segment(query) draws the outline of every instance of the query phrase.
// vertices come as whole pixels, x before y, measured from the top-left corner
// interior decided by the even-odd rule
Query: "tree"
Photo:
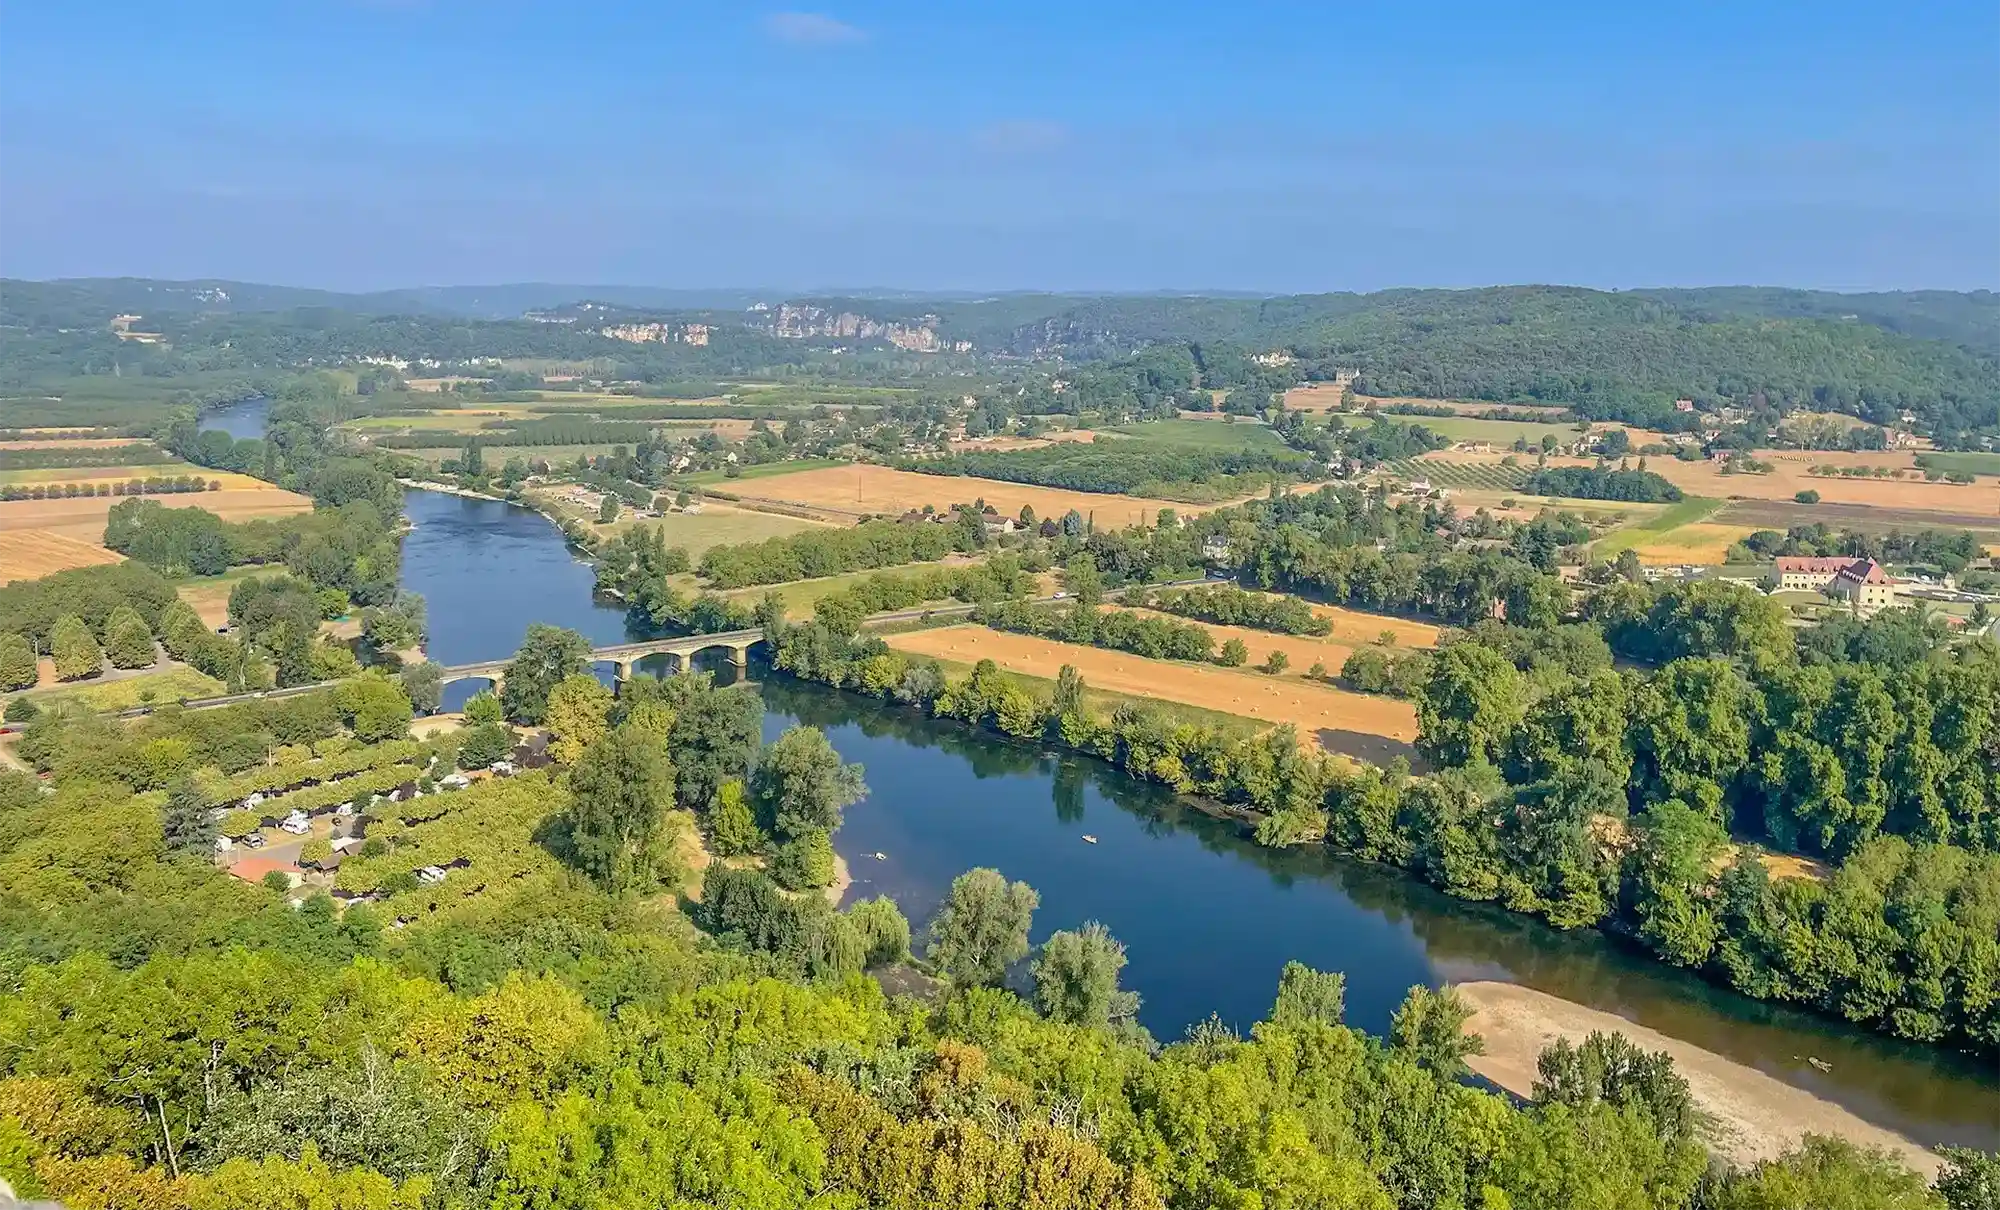
[[[932,924],[928,954],[931,960],[954,985],[962,987],[998,985],[1009,965],[1027,955],[1033,913],[1039,902],[1039,895],[1024,882],[1008,883],[997,870],[978,867],[958,876]]]
[[[1262,667],[1262,671],[1269,675],[1277,675],[1283,672],[1289,665],[1289,657],[1283,650],[1271,649]]]
[[[1310,1023],[1339,1027],[1344,1021],[1344,975],[1339,972],[1320,972],[1295,961],[1288,961],[1282,971],[1277,996],[1269,1019],[1277,1026],[1291,1028]]]
[[[537,622],[530,624],[522,645],[504,670],[500,698],[506,716],[521,724],[535,725],[543,722],[552,690],[566,678],[587,673],[591,646],[584,636],[574,631]]]
[[[662,701],[675,712],[667,747],[677,771],[677,796],[682,807],[699,813],[708,810],[723,782],[744,779],[761,736],[762,701],[756,695],[732,688],[717,688],[707,673],[677,676],[662,685]],[[638,677],[627,685],[628,695],[645,691]]]
[[[510,757],[514,749],[514,737],[505,725],[497,721],[477,724],[462,733],[457,761],[460,768],[469,770],[482,769]]]
[[[210,818],[211,803],[192,778],[184,775],[176,778],[168,785],[166,801],[161,812],[162,839],[170,851],[189,853],[205,853],[212,848],[216,829]]]
[[[1921,1179],[1884,1151],[1863,1148],[1844,1139],[1807,1133],[1797,1147],[1726,1182],[1712,1203],[1718,1210],[1936,1210],[1939,1201],[1929,1193]]]
[[[800,726],[791,728],[762,751],[750,785],[767,825],[780,837],[793,840],[815,833],[830,833],[839,827],[841,812],[865,793],[862,766],[844,763],[818,728]]]
[[[589,674],[579,674],[565,678],[549,694],[544,721],[552,737],[547,750],[551,759],[561,765],[573,765],[587,749],[608,731],[607,720],[614,701],[612,693]]]
[[[581,866],[606,889],[617,892],[651,887],[664,867],[665,854],[658,851],[666,811],[674,804],[674,767],[654,739],[642,732],[620,726],[599,739],[584,751],[569,774],[571,845]]]
[[[887,898],[870,898],[853,904],[844,913],[854,925],[862,939],[865,951],[864,965],[871,968],[892,965],[907,960],[910,953],[911,932],[908,920],[894,901]]]
[[[67,614],[56,620],[50,631],[50,647],[59,680],[70,681],[97,675],[102,671],[103,655],[95,639],[82,619],[74,614]]]
[[[2000,1210],[2000,1155],[1961,1147],[1939,1147],[1938,1152],[1947,1161],[1935,1184],[1936,1191],[1944,1200],[1949,1210]]]
[[[1800,504],[1807,505],[1815,505],[1821,503],[1821,494],[1815,489],[1804,489],[1795,493],[1795,501]]]
[[[720,786],[708,815],[711,845],[719,856],[739,856],[755,852],[762,848],[766,839],[759,827],[743,782],[733,778]]]
[[[1457,1079],[1466,1072],[1465,1058],[1484,1053],[1484,1040],[1476,1034],[1467,1034],[1463,1028],[1473,1011],[1455,988],[1448,986],[1435,991],[1418,984],[1412,987],[1401,1005],[1391,1016],[1390,1046],[1406,1053],[1422,1066],[1446,1080]]]
[[[403,668],[398,678],[402,688],[414,711],[421,716],[434,713],[440,708],[442,700],[442,669],[435,661],[426,660]]]
[[[122,669],[138,669],[152,666],[158,659],[153,633],[137,611],[128,606],[119,606],[106,620],[106,651],[113,666]]]
[[[1241,667],[1246,663],[1248,654],[1247,647],[1240,639],[1231,638],[1221,646],[1217,659],[1218,663],[1226,667]]]
[[[25,636],[17,632],[0,633],[0,690],[20,690],[34,687],[38,679],[37,657],[33,648]]]
[[[466,702],[463,708],[463,715],[466,723],[470,725],[478,725],[501,722],[504,717],[504,711],[499,700],[490,689],[483,689],[473,694]]]
[[[342,683],[334,693],[337,707],[353,729],[356,737],[365,743],[374,743],[406,736],[413,716],[411,704],[397,683],[375,669]]]
[[[1562,1104],[1578,1110],[1601,1104],[1644,1113],[1653,1131],[1670,1142],[1695,1138],[1698,1117],[1687,1081],[1676,1072],[1671,1057],[1663,1052],[1647,1052],[1619,1033],[1593,1032],[1579,1045],[1561,1037],[1539,1054],[1532,1098],[1538,1104]]]
[[[299,864],[317,867],[331,858],[333,850],[330,839],[324,837],[316,837],[305,842],[300,849]]]
[[[837,865],[830,839],[824,831],[811,831],[785,841],[778,849],[771,863],[772,877],[785,889],[797,891],[815,890],[832,885],[836,879]]]
[[[1060,931],[1048,937],[1033,967],[1035,1003],[1045,1016],[1058,1022],[1089,1027],[1100,1027],[1135,1016],[1140,1002],[1136,993],[1118,989],[1119,973],[1127,963],[1125,949],[1100,922],[1087,921],[1079,931]]]
[[[1525,696],[1521,675],[1507,657],[1478,642],[1455,642],[1437,651],[1430,661],[1429,674],[1418,695],[1419,751],[1436,765],[1452,767],[1479,761],[1497,761],[1522,718]]]
[[[600,506],[597,519],[599,524],[611,524],[617,520],[620,509],[620,502],[616,495],[607,493],[604,497]]]
[[[1639,935],[1667,961],[1687,967],[1700,967],[1712,952],[1722,928],[1714,903],[1705,892],[1711,880],[1711,865],[1727,844],[1727,835],[1716,820],[1676,799],[1654,805],[1639,822],[1638,842],[1628,860],[1631,873],[1633,909],[1639,921]]]

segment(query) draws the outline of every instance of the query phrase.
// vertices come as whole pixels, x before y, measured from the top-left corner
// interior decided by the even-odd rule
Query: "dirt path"
[[[1804,1133],[1835,1135],[1865,1146],[1883,1148],[1930,1180],[1942,1165],[1937,1155],[1910,1138],[1867,1122],[1839,1106],[1740,1063],[1621,1018],[1518,985],[1482,981],[1456,985],[1476,1011],[1466,1029],[1483,1037],[1487,1053],[1469,1060],[1472,1070],[1517,1095],[1531,1095],[1539,1052],[1559,1036],[1579,1041],[1593,1031],[1621,1033],[1646,1050],[1667,1052],[1688,1084],[1699,1107],[1716,1121],[1708,1142],[1712,1152],[1743,1166],[1776,1155],[1797,1143]]]

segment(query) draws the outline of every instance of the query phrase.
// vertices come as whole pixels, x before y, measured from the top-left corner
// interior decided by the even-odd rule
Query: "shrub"
[[[1240,639],[1230,639],[1224,643],[1217,657],[1217,662],[1226,667],[1241,667],[1247,662],[1248,654],[1246,645]]]
[[[1289,665],[1289,656],[1281,650],[1273,649],[1268,655],[1262,667],[1262,671],[1269,675],[1276,675],[1282,673]]]

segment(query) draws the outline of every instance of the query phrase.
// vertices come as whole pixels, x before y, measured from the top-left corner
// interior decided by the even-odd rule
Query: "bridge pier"
[[[748,654],[750,643],[729,646],[733,668],[737,679],[747,678]]]
[[[623,689],[632,678],[635,661],[631,660],[612,660],[614,675],[614,692],[622,695]]]

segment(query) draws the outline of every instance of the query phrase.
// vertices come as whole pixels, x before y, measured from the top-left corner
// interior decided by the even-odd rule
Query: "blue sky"
[[[849,3],[812,10],[711,3],[531,3],[514,0],[102,0],[86,4],[0,0],[0,274],[235,278],[347,289],[532,280],[690,286],[1320,290],[1541,281],[1604,286],[1751,283],[1850,289],[2000,287],[2000,6],[1989,1],[1684,3],[1188,2]]]

